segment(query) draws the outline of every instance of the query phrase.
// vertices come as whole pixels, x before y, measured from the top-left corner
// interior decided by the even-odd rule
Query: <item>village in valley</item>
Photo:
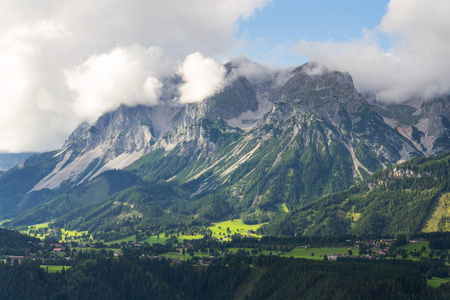
[[[117,258],[128,252],[133,251],[139,253],[142,259],[168,259],[175,263],[183,261],[192,260],[201,265],[207,265],[217,258],[235,255],[238,251],[251,256],[256,256],[260,254],[318,260],[364,259],[390,259],[395,258],[415,260],[434,258],[446,261],[450,260],[447,251],[429,249],[428,240],[421,238],[413,239],[397,238],[363,239],[345,239],[333,244],[328,242],[321,244],[314,243],[294,244],[290,241],[283,244],[267,242],[262,237],[257,235],[254,228],[233,228],[216,225],[210,228],[203,228],[204,235],[187,235],[160,233],[140,240],[136,240],[137,235],[113,241],[96,240],[86,232],[79,232],[53,228],[51,224],[46,223],[27,227],[24,233],[42,239],[36,243],[29,241],[30,247],[22,253],[6,253],[0,252],[0,258],[5,262],[20,262],[25,259],[40,259],[43,266],[52,265],[70,266],[72,260],[95,257],[101,255],[106,257]]]

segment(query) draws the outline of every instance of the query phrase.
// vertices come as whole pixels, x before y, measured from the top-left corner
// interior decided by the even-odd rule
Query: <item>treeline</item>
[[[431,232],[429,233],[420,233],[413,236],[413,238],[422,238],[429,241],[429,248],[433,250],[446,250],[450,249],[450,232]]]
[[[25,250],[33,251],[37,246],[35,245],[41,241],[36,238],[32,237],[13,231],[1,228],[0,229],[0,254],[20,255],[24,255]]]
[[[246,298],[247,300],[260,299],[383,299],[447,299],[450,295],[450,285],[445,285],[435,290],[428,288],[423,271],[427,270],[426,264],[393,260],[389,261],[373,261],[369,260],[359,261],[352,260],[332,262],[301,260],[286,258],[278,258],[271,256],[258,256],[253,261],[253,265],[267,270],[254,286],[251,295]]]
[[[161,259],[141,259],[136,255],[129,255],[120,259],[101,258],[94,260],[85,261],[59,273],[49,273],[39,267],[39,263],[34,260],[12,265],[0,263],[0,299],[8,300],[19,299],[121,299],[232,299],[236,288],[249,271],[249,265],[236,258],[218,261],[208,267],[198,267],[188,263],[182,263],[172,266],[169,260]]]
[[[197,265],[197,260],[175,263],[163,258],[143,258],[136,252],[130,251],[117,260],[103,255],[93,259],[77,260],[70,269],[64,269],[60,272],[50,273],[39,266],[40,261],[27,261],[11,264],[0,263],[0,299],[8,300],[21,299],[156,299],[234,299],[238,296],[247,300],[262,299],[450,299],[450,284],[444,284],[439,288],[434,289],[427,287],[426,276],[434,266],[428,262],[419,262],[392,260],[375,261],[367,260],[351,260],[334,262],[305,260],[262,255],[253,257],[247,256],[245,251],[240,251],[233,256],[212,260],[208,266]]]

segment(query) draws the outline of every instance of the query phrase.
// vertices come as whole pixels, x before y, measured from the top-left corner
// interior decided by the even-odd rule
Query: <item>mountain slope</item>
[[[24,152],[26,153],[0,153],[0,172],[6,171],[11,168],[22,162],[29,157],[38,153],[28,152]]]
[[[355,89],[350,76],[343,73],[326,71],[320,74],[309,75],[308,65],[294,71],[290,79],[270,96],[273,106],[252,129],[245,131],[229,126],[220,113],[221,109],[215,110],[207,102],[185,107],[182,113],[174,118],[175,128],[167,133],[156,143],[153,150],[130,165],[127,170],[143,180],[139,185],[144,189],[170,186],[182,192],[167,198],[171,200],[162,205],[172,213],[153,217],[154,224],[166,223],[163,219],[173,217],[186,220],[195,215],[198,220],[217,220],[233,217],[242,217],[246,223],[258,223],[270,221],[280,214],[277,204],[284,203],[292,210],[330,193],[344,189],[367,177],[373,172],[398,161],[421,155],[410,142],[384,123],[382,119]],[[144,202],[139,210],[133,210],[128,206],[117,207],[111,197],[124,197],[119,193],[89,207],[81,207],[66,215],[60,214],[59,225],[82,226],[85,221],[91,231],[117,230],[118,221],[112,225],[110,220],[116,220],[122,214],[145,217],[149,202]],[[140,228],[142,217],[132,217],[127,224]],[[87,211],[101,209],[101,214],[85,218]],[[122,193],[136,194],[129,190]],[[54,217],[57,213],[45,213]]]
[[[278,218],[272,223],[264,227],[263,232],[270,235],[339,235],[348,234],[381,236],[401,233],[409,235],[423,231],[448,230],[450,223],[448,209],[442,210],[450,204],[448,194],[450,190],[450,153],[446,153],[432,157],[415,159],[378,172],[365,181],[345,191],[326,196],[308,205],[298,208],[291,212]]]
[[[160,104],[152,107],[138,106],[132,108],[123,106],[102,116],[92,124],[83,124],[70,136],[63,149],[31,158],[25,162],[27,166],[36,161],[37,173],[24,185],[18,168],[9,171],[0,178],[0,201],[5,209],[0,212],[0,218],[20,216],[8,224],[15,226],[58,219],[62,226],[82,226],[88,207],[95,209],[102,207],[109,212],[100,218],[113,218],[114,212],[119,215],[130,209],[126,205],[120,210],[114,206],[113,197],[121,197],[120,192],[135,194],[130,190],[171,188],[175,191],[161,207],[172,213],[154,216],[156,222],[165,223],[164,217],[177,224],[190,220],[215,221],[238,216],[248,223],[258,223],[270,221],[283,214],[278,207],[284,203],[290,211],[306,205],[328,194],[343,190],[369,177],[372,173],[396,163],[427,154],[420,145],[390,126],[380,114],[387,111],[368,103],[364,96],[355,89],[351,76],[346,73],[317,69],[314,64],[306,64],[288,73],[265,73],[257,78],[245,75],[236,71],[236,65],[230,62],[227,66],[229,84],[220,92],[200,103],[181,105],[170,99],[162,99]],[[118,169],[124,184],[116,183],[114,190],[102,174],[111,169]],[[89,218],[89,230],[104,231],[97,215]],[[139,213],[152,210],[152,203],[143,201]],[[136,228],[143,220],[136,217],[129,220],[130,227]],[[7,189],[15,184],[21,190]],[[170,84],[179,84],[175,77]]]

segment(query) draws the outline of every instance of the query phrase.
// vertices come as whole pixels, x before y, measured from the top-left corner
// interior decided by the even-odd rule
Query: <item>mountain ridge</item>
[[[63,217],[72,211],[91,205],[102,205],[114,197],[113,192],[101,192],[89,202],[76,197],[76,191],[103,191],[101,177],[107,170],[122,169],[117,173],[135,178],[114,193],[131,189],[128,193],[134,194],[133,185],[146,187],[172,186],[178,196],[170,198],[164,208],[174,213],[174,219],[195,221],[194,214],[200,223],[232,217],[242,218],[246,223],[260,223],[273,220],[281,214],[276,206],[285,203],[289,210],[306,205],[325,195],[343,190],[367,178],[376,171],[405,160],[426,155],[418,142],[406,136],[391,121],[393,108],[372,105],[354,86],[351,76],[347,73],[319,69],[313,64],[306,64],[288,72],[261,72],[260,77],[245,76],[238,71],[239,63],[250,64],[246,61],[226,65],[230,84],[217,94],[201,102],[183,105],[166,98],[157,106],[120,107],[116,110],[105,114],[92,124],[82,123],[66,141],[63,149],[41,156],[48,168],[31,177],[17,194],[4,193],[0,200],[1,215],[23,216],[9,224],[25,224],[28,217],[37,222]],[[15,198],[32,199],[37,192],[44,192],[48,194],[33,206],[21,210]],[[2,186],[10,185],[9,178],[17,178],[22,169],[16,168],[0,177],[0,197]],[[75,224],[72,218],[62,218],[66,223]],[[179,84],[176,78],[170,84]],[[445,140],[446,126],[442,133]]]

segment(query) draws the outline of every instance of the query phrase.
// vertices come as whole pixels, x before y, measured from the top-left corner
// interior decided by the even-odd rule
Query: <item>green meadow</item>
[[[348,254],[349,249],[345,248],[340,248],[325,247],[321,248],[295,248],[292,250],[283,254],[283,256],[299,258],[316,259],[323,259],[322,255],[326,255],[329,256],[335,254]],[[354,253],[351,255],[358,255],[358,249],[354,248],[350,248],[350,250]],[[314,254],[314,256],[311,255]]]
[[[23,231],[23,233],[42,239],[51,234],[50,233],[49,222],[45,222],[47,223],[43,223],[31,225],[27,227],[27,230]],[[81,236],[84,234],[88,234],[88,231],[83,231],[69,230],[61,229],[62,242],[63,241],[71,241],[69,240],[77,241],[81,241]],[[46,229],[44,228],[48,228],[48,232],[46,233],[31,233],[32,230]]]
[[[399,248],[404,249],[408,251],[421,251],[422,247],[425,246],[426,251],[430,251],[430,249],[428,246],[428,242],[420,242],[416,243],[408,243],[397,248]]]
[[[120,239],[107,242],[103,243],[106,245],[109,245],[117,243],[120,244],[123,242],[136,241],[136,236],[134,235],[133,235]]]
[[[245,251],[250,253],[251,256],[253,248],[228,248],[227,250],[230,252],[236,253],[239,250],[245,250]],[[265,255],[270,255],[271,253],[274,254],[276,253],[276,251],[262,250],[260,253],[258,250],[257,254],[253,254],[256,255],[262,254]]]
[[[241,219],[233,219],[235,220],[230,220],[217,223],[213,223],[213,226],[208,227],[212,232],[212,236],[219,239],[221,238],[226,239],[226,235],[232,235],[237,234],[244,235],[248,235],[248,231],[252,230],[255,231],[259,228],[266,223],[253,225],[244,224]],[[252,234],[250,235],[257,236],[256,234]]]
[[[450,281],[450,277],[440,278],[436,277],[432,277],[432,279],[427,279],[427,285],[433,288],[437,288],[441,286],[442,283],[446,283],[446,282]]]
[[[63,268],[66,270],[70,269],[71,267],[72,266],[68,266],[52,265],[41,265],[40,267],[44,269],[47,269],[48,267],[48,272],[50,273],[61,272]]]
[[[288,213],[289,211],[289,210],[286,205],[286,203],[278,203],[276,204],[278,211]]]

